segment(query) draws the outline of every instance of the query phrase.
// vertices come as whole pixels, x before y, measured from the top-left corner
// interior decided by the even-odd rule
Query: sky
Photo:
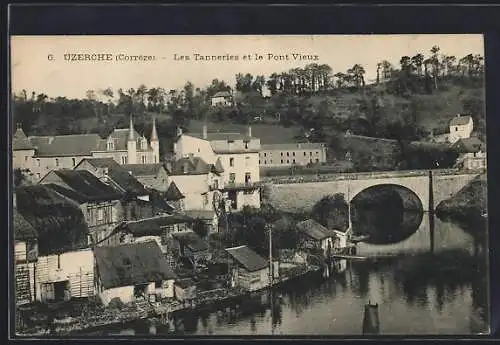
[[[365,80],[374,80],[378,61],[387,60],[398,67],[401,56],[412,56],[419,53],[429,56],[432,46],[439,45],[442,54],[453,55],[460,58],[470,53],[484,55],[483,35],[456,35],[419,35],[288,35],[272,36],[268,35],[242,36],[11,36],[11,84],[13,92],[18,93],[24,88],[27,92],[45,93],[50,97],[84,98],[88,89],[98,91],[110,87],[115,91],[120,88],[126,90],[144,84],[148,87],[162,87],[166,90],[179,89],[188,81],[201,88],[208,86],[213,78],[223,80],[233,86],[235,82],[235,75],[240,72],[268,76],[274,72],[284,72],[292,68],[303,67],[310,63],[327,64],[332,67],[333,73],[344,72],[355,64],[361,64],[366,70]],[[106,54],[112,61],[73,61],[74,54]],[[195,60],[195,54],[206,55],[233,55],[233,61],[209,61]],[[124,61],[123,56],[147,56],[155,60],[145,61]],[[317,55],[317,60],[297,60],[298,55]],[[274,60],[277,55],[288,59]],[[256,59],[256,55],[260,55],[263,59]],[[189,60],[179,58],[186,55]]]

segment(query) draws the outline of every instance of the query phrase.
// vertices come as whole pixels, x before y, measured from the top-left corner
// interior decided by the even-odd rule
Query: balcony
[[[223,191],[228,191],[235,190],[233,191],[240,190],[249,190],[256,189],[260,188],[263,184],[262,182],[254,182],[248,181],[250,182],[240,183],[233,183],[229,182],[225,184],[223,188],[220,189]]]

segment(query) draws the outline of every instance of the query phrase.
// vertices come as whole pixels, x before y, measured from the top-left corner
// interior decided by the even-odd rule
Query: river
[[[168,325],[147,320],[94,332],[93,335],[140,335],[175,336],[198,335],[204,336],[279,335],[361,335],[364,305],[369,301],[379,304],[380,334],[385,335],[436,335],[449,334],[460,335],[480,332],[476,320],[486,321],[486,316],[476,316],[475,310],[479,307],[486,308],[487,283],[482,279],[486,274],[477,271],[486,263],[485,249],[471,233],[458,225],[440,220],[427,214],[417,216],[409,214],[405,223],[405,237],[383,244],[359,244],[358,253],[367,254],[397,254],[397,256],[378,261],[343,261],[345,271],[325,279],[320,276],[287,284],[279,288],[273,295],[272,302],[267,293],[244,301],[236,306],[221,306],[217,309],[193,312],[176,315]]]

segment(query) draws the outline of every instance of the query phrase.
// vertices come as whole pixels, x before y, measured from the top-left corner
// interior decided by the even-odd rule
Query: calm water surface
[[[484,249],[470,233],[459,226],[424,215],[407,215],[406,230],[413,227],[412,234],[386,244],[359,244],[358,254],[399,254],[398,257],[372,262],[344,262],[346,269],[344,273],[325,279],[320,276],[286,285],[275,292],[272,299],[267,293],[242,301],[240,305],[175,316],[167,326],[150,320],[132,323],[117,329],[109,328],[92,334],[105,335],[239,335],[361,335],[364,305],[369,301],[379,303],[381,334],[468,334],[477,332],[473,319],[473,312],[477,306],[485,306],[486,284],[478,278],[477,265],[485,262]]]

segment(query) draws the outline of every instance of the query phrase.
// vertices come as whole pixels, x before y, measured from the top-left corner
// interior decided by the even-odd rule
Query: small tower
[[[128,164],[136,164],[137,156],[137,142],[134,133],[132,114],[130,117],[130,123],[128,139],[127,144]]]
[[[150,144],[153,151],[153,163],[158,163],[160,162],[159,145],[159,140],[156,127],[155,117],[153,117],[152,134],[151,132]]]

